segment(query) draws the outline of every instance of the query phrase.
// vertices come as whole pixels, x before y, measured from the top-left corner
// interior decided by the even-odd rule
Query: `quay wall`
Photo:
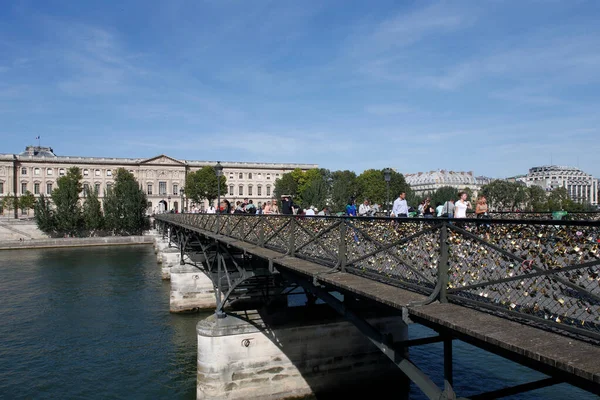
[[[20,241],[10,240],[12,241],[0,241],[0,250],[30,249],[39,248],[83,247],[91,246],[122,245],[149,244],[154,244],[154,236],[112,236],[110,237],[69,238],[39,239],[31,239]]]

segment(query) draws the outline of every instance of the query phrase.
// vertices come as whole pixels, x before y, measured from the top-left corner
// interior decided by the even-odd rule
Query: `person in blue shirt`
[[[355,216],[357,215],[357,211],[355,203],[355,200],[352,196],[349,200],[347,205],[346,206],[346,214],[349,216]]]

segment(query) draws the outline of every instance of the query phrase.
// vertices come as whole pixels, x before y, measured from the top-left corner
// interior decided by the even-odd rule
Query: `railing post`
[[[440,303],[447,303],[447,290],[449,278],[448,273],[448,267],[449,255],[447,239],[448,234],[447,227],[447,221],[443,221],[440,230],[440,256],[438,268],[438,279],[441,283],[440,292]]]
[[[346,252],[347,252],[346,240],[346,236],[347,228],[345,221],[340,224],[339,250],[339,254],[338,252],[341,272],[345,272],[346,268],[347,258]]]
[[[288,251],[290,256],[295,257],[295,224],[296,222],[294,217],[290,217],[289,236],[289,251]]]
[[[259,247],[264,247],[265,243],[265,237],[264,226],[261,224],[259,227]]]

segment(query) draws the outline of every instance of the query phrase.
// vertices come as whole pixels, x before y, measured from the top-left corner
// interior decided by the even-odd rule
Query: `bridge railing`
[[[440,301],[449,301],[500,313],[506,316],[534,322],[548,328],[557,328],[600,340],[600,221],[524,220],[494,219],[487,220],[469,219],[458,220],[409,218],[403,219],[347,217],[315,217],[187,214],[168,214],[157,218],[189,228],[203,230],[234,238],[314,262],[430,295],[435,294]]]

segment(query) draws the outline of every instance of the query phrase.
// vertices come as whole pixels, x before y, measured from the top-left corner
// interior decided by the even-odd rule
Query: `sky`
[[[530,167],[552,164],[574,166],[600,178],[600,1],[556,0],[387,1],[263,0],[121,0],[117,1],[3,0],[0,9],[0,153],[19,153],[28,145],[52,146],[57,155],[144,158],[165,154],[178,159],[316,164],[326,169],[361,171],[391,167],[405,174],[445,169],[498,178],[526,174]]]

